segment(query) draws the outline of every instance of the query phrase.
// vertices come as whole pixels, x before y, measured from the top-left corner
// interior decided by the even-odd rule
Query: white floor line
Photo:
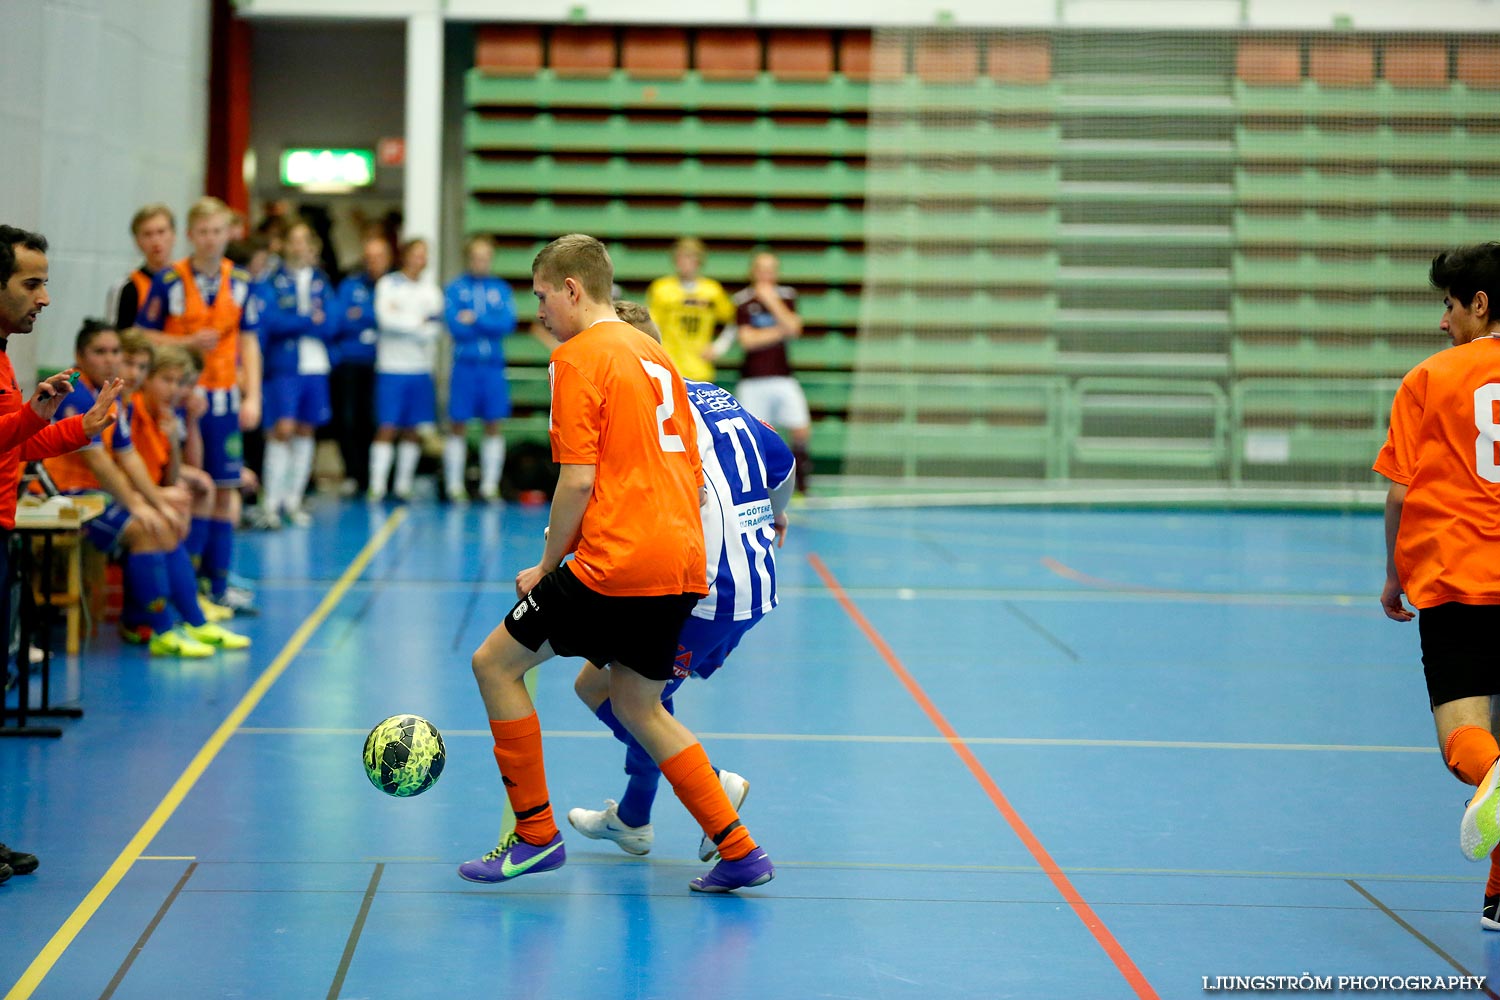
[[[1089,747],[1135,749],[1190,749],[1258,751],[1423,754],[1436,752],[1433,746],[1418,746],[1202,741],[1129,740],[1065,738],[992,737],[965,737],[960,741],[971,746]],[[697,732],[703,740],[878,744],[946,744],[950,741],[941,736],[867,735],[828,734]],[[339,728],[241,727],[236,734],[247,736],[283,735],[294,736],[366,736],[366,730]],[[611,739],[611,734],[602,728],[598,730],[570,731],[564,730],[542,732],[545,739]],[[493,738],[488,730],[456,730],[443,731],[444,738]]]

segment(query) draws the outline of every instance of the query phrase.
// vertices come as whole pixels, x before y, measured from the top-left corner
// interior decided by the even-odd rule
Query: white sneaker
[[[606,808],[601,811],[574,808],[568,812],[567,819],[576,830],[591,839],[602,839],[614,841],[624,852],[634,855],[645,855],[650,851],[654,837],[653,827],[650,823],[639,827],[629,827],[619,820],[616,801],[605,799]]]
[[[747,779],[733,772],[721,769],[719,773],[720,783],[737,814],[748,794],[750,785]],[[718,848],[710,836],[704,835],[700,841],[698,854],[701,861],[709,861],[718,855]]]
[[[256,507],[248,516],[248,525],[252,530],[267,531],[277,531],[283,526],[280,516],[274,511],[261,507]]]
[[[313,521],[312,515],[302,507],[287,509],[284,515],[286,523],[293,527],[302,528],[312,527]]]

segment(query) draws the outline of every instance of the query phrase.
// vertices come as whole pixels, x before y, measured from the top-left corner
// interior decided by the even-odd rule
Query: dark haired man
[[[23,403],[17,380],[6,350],[10,335],[31,333],[40,314],[50,303],[48,288],[47,242],[43,235],[0,224],[0,627],[8,636],[10,617],[9,535],[14,527],[18,484],[24,462],[57,455],[79,448],[112,421],[111,407],[121,388],[118,379],[101,389],[97,405],[87,413],[49,426],[49,421],[68,392],[70,369],[39,383],[29,401]],[[35,855],[14,851],[0,843],[0,883],[17,874],[28,874],[38,867]],[[24,690],[17,693],[20,698],[30,697]]]

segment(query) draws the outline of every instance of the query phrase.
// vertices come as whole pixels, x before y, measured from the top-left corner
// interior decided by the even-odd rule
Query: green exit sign
[[[370,186],[374,182],[375,160],[374,151],[369,149],[298,148],[284,150],[279,161],[282,185],[317,191],[341,191]]]

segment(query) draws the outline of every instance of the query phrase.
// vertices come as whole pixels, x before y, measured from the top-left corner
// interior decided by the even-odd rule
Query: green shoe
[[[179,627],[165,632],[156,634],[150,639],[149,650],[152,655],[161,656],[174,656],[184,658],[208,658],[214,655],[214,648],[186,634]]]
[[[181,627],[183,632],[190,638],[206,645],[226,650],[238,650],[248,648],[251,644],[250,638],[228,630],[216,623],[209,622],[201,626],[196,626],[184,623]]]

